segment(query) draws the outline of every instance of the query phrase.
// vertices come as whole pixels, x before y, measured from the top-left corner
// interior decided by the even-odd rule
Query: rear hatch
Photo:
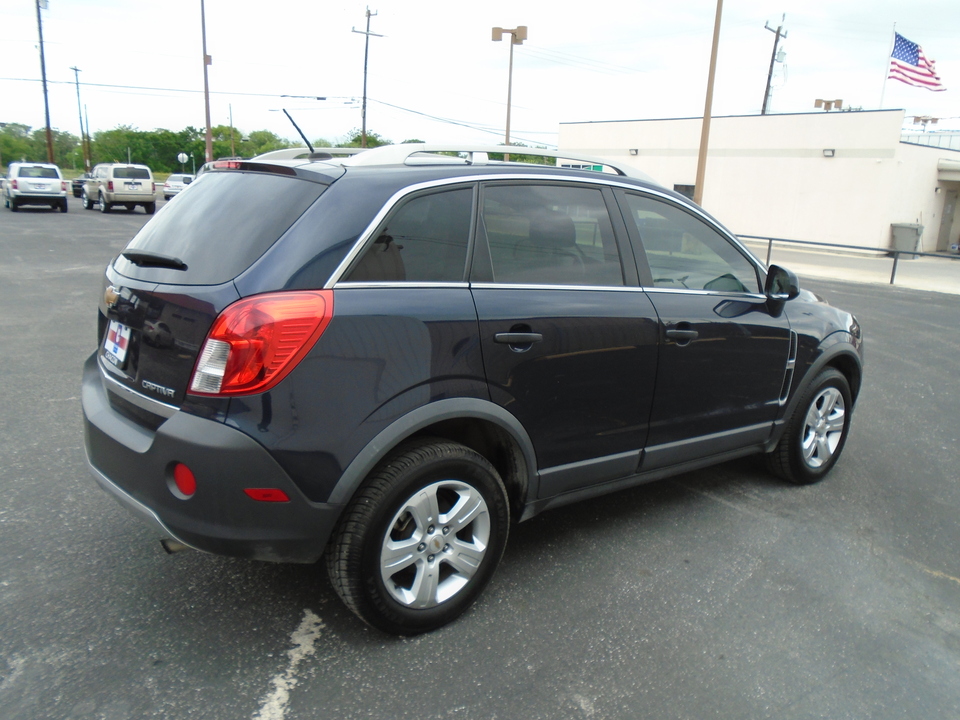
[[[24,194],[33,195],[58,194],[62,193],[61,178],[56,168],[37,166],[21,166],[18,171],[17,182],[17,190]]]
[[[125,195],[134,195],[139,194],[154,195],[153,179],[150,171],[147,167],[127,166],[125,167],[114,167],[113,172],[113,185],[112,192]]]
[[[137,408],[163,413],[163,408],[142,401],[143,397],[177,408],[183,401],[200,348],[217,314],[241,296],[232,281],[260,258],[325,190],[327,184],[276,174],[240,172],[209,172],[197,179],[191,192],[164,208],[148,222],[107,270],[100,307],[99,360],[114,406],[141,421],[149,420]]]

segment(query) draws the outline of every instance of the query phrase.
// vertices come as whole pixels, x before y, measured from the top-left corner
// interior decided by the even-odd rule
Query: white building
[[[901,142],[904,110],[885,110],[719,117],[712,120],[702,206],[738,234],[881,248],[891,248],[891,224],[918,224],[924,226],[919,249],[927,252],[948,250],[960,238],[960,212],[955,212],[960,186],[960,150]],[[692,195],[696,174],[701,128],[701,118],[567,123],[560,125],[559,152],[577,152],[636,166],[666,186]]]

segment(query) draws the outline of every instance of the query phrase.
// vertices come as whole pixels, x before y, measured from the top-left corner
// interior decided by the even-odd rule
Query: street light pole
[[[761,110],[761,115],[765,115],[770,94],[774,65],[776,60],[779,41],[781,37],[786,38],[788,33],[783,30],[783,25],[778,26],[775,30],[766,23],[764,28],[775,33],[775,41],[769,67],[764,97]]]
[[[508,79],[508,92],[505,137],[505,145],[509,147],[510,143],[511,109],[512,103],[512,78],[513,56],[513,46],[522,44],[527,37],[527,26],[519,26],[514,29],[506,29],[498,27],[492,28],[492,41],[502,41],[503,34],[510,34],[511,38],[509,54]],[[509,161],[510,157],[509,153],[505,153],[504,156],[505,161]]]
[[[203,50],[203,69],[205,112],[205,151],[206,163],[213,160],[209,93],[208,76],[207,67],[212,64],[212,58],[207,53],[205,26],[205,5],[204,0],[201,0],[202,52]]]

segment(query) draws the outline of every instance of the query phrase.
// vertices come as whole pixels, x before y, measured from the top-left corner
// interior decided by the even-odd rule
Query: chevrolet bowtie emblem
[[[112,285],[107,287],[104,293],[104,301],[108,309],[109,308],[113,308],[118,301],[120,296],[116,288]]]

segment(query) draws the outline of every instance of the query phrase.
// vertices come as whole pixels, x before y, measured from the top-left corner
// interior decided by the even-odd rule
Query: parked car
[[[147,214],[154,214],[156,207],[156,188],[150,168],[144,165],[138,165],[115,163],[96,164],[92,172],[93,177],[84,182],[81,192],[83,209],[91,210],[96,203],[102,213],[109,213],[115,205],[121,205],[131,212],[140,204]]]
[[[52,208],[58,208],[64,213],[68,211],[67,198],[67,186],[57,165],[44,163],[27,163],[13,162],[8,165],[8,172],[3,184],[4,206],[15,212],[23,205],[46,205]]]
[[[855,317],[798,288],[797,276],[778,266],[765,267],[724,227],[685,197],[606,162],[608,173],[491,160],[476,148],[462,159],[429,154],[456,147],[407,145],[371,149],[348,160],[215,161],[184,195],[147,223],[106,269],[98,315],[99,346],[85,363],[82,386],[86,456],[101,487],[155,528],[168,550],[194,549],[261,560],[309,563],[324,559],[336,593],[361,619],[388,633],[411,634],[435,629],[461,615],[489,581],[504,550],[511,522],[526,520],[545,510],[743,456],[764,454],[771,471],[797,485],[821,481],[842,454],[862,380],[862,333]]]
[[[171,174],[164,184],[163,189],[164,199],[169,201],[174,196],[180,192],[195,179],[194,175],[188,174]]]
[[[84,183],[89,179],[93,178],[92,172],[86,172],[71,180],[71,187],[73,196],[77,198],[81,198]]]

